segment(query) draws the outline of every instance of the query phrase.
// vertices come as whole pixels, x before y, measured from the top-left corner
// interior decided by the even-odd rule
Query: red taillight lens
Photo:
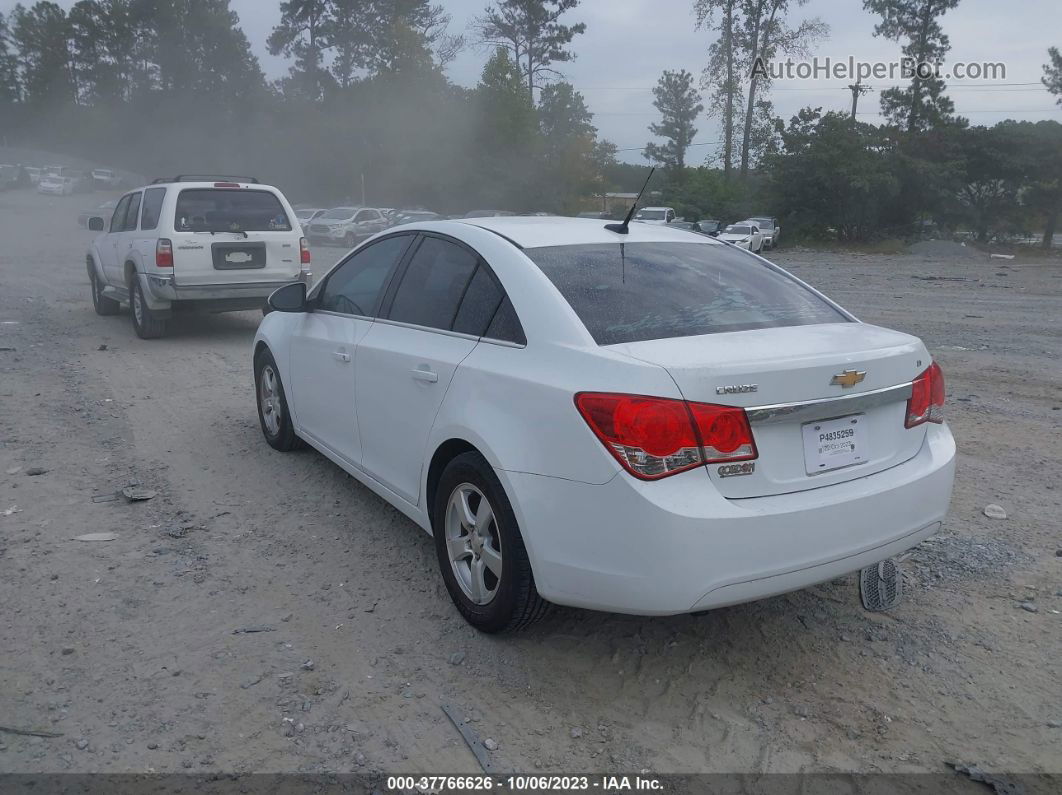
[[[310,264],[311,260],[311,255],[307,239],[303,236],[300,240],[300,260],[302,264]]]
[[[907,403],[907,412],[904,427],[911,428],[926,422],[943,423],[943,409],[945,401],[945,383],[942,371],[938,364],[934,363],[922,373],[912,382],[912,393]]]
[[[580,393],[575,396],[576,407],[595,434],[628,472],[642,479],[657,479],[716,461],[748,460],[756,457],[756,450],[744,409],[635,395],[603,393]]]
[[[157,241],[155,258],[157,267],[164,268],[172,268],[174,264],[172,246],[170,239],[160,239]]]
[[[701,442],[706,463],[725,461],[756,459],[757,452],[751,430],[744,409],[717,405],[692,402],[688,404],[694,419]]]

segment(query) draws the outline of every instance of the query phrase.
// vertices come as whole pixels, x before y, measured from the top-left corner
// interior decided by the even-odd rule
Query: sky
[[[685,69],[700,77],[707,59],[706,51],[714,37],[710,30],[696,30],[691,0],[584,0],[564,21],[587,23],[587,31],[572,44],[578,58],[560,67],[565,76],[584,96],[601,135],[620,147],[622,160],[645,163],[638,149],[651,139],[647,126],[659,116],[653,107],[651,89],[663,71]],[[990,125],[1007,118],[1030,120],[1053,119],[1062,122],[1062,108],[1040,83],[1049,46],[1062,47],[1062,3],[1057,0],[963,0],[942,18],[942,27],[952,42],[949,62],[1002,62],[1007,66],[1005,79],[950,81],[948,91],[959,113],[975,124]],[[861,0],[811,0],[791,13],[790,22],[817,16],[830,26],[830,36],[815,47],[813,55],[841,60],[850,57],[869,62],[897,60],[900,44],[872,35],[877,17],[863,10]],[[776,80],[771,95],[777,114],[787,120],[804,106],[820,106],[825,110],[850,110],[849,80]],[[265,39],[279,19],[279,0],[230,0],[267,77],[276,78],[286,73],[287,62],[266,52]],[[451,81],[474,86],[488,54],[471,45],[447,69]],[[452,16],[451,32],[462,32],[487,4],[487,0],[438,0]],[[881,121],[877,91],[901,81],[869,81],[874,90],[860,99],[860,120]],[[702,115],[694,142],[714,142],[720,138],[716,121]],[[713,144],[691,148],[688,161],[695,164],[719,148]],[[15,4],[13,0],[0,0],[0,12],[8,13]],[[60,0],[67,9],[74,0]]]

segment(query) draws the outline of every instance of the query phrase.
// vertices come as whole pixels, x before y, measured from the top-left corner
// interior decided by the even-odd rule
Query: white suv
[[[89,217],[88,228],[101,233],[91,243],[86,259],[95,310],[100,315],[116,315],[121,301],[130,303],[133,327],[142,339],[162,336],[167,319],[180,310],[219,312],[264,308],[266,299],[276,288],[295,281],[309,282],[310,252],[291,207],[279,189],[242,177],[180,176],[155,180],[151,185],[128,192],[120,199],[109,221],[99,216]]]

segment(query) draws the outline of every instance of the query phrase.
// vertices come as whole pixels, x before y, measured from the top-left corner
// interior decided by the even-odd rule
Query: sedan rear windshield
[[[249,189],[183,189],[177,199],[175,215],[175,231],[208,232],[289,231],[292,227],[289,219],[277,196],[270,191]]]
[[[643,242],[527,248],[524,253],[551,279],[599,345],[776,327],[845,322],[850,319],[782,271],[730,247],[712,243]]]

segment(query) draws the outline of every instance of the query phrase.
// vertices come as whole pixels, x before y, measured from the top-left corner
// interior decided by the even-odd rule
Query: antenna
[[[621,234],[628,234],[630,222],[637,207],[642,195],[647,187],[652,176],[655,171],[655,167],[652,167],[642,188],[637,195],[632,205],[623,222],[619,224],[606,224],[604,229]]]

